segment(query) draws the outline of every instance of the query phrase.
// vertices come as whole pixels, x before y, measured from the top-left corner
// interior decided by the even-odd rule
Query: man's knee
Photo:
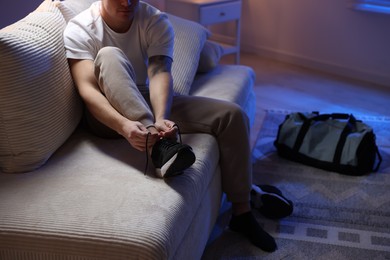
[[[122,50],[116,47],[109,46],[104,48],[100,49],[96,57],[94,62],[95,68],[95,75],[98,79],[102,71],[108,74],[113,74],[110,72],[115,71],[117,74],[121,71],[126,74],[128,74],[135,82],[135,73],[132,65],[125,54]]]
[[[116,62],[120,60],[120,57],[124,57],[125,56],[123,52],[123,51],[116,47],[107,46],[109,47],[104,47],[101,49],[99,51],[95,59],[95,67],[101,67],[103,63],[104,64],[110,64],[111,66],[111,63]]]
[[[100,49],[96,57],[96,60],[99,61],[108,59],[119,56],[124,55],[123,51],[116,47],[108,46]]]
[[[248,125],[249,120],[247,115],[245,112],[238,104],[234,103],[230,103],[229,106],[229,108],[227,110],[234,122],[241,122],[245,124],[246,125]]]

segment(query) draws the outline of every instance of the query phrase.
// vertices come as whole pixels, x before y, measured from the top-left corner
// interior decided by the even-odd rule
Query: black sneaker
[[[292,214],[293,210],[293,202],[284,197],[281,191],[277,188],[273,186],[269,185],[252,185],[251,196],[251,204],[252,208],[257,209],[264,216],[271,219],[278,219],[286,217]]]
[[[194,163],[196,159],[191,147],[185,144],[178,143],[174,140],[167,139],[163,138],[155,143],[152,149],[151,158],[156,169],[156,172],[159,177],[164,178],[174,176],[180,174]]]

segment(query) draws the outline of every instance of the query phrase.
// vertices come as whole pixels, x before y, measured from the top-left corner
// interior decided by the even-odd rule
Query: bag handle
[[[308,131],[313,121],[325,121],[329,119],[349,119],[344,129],[340,138],[343,137],[343,143],[340,144],[340,139],[337,146],[340,151],[336,151],[334,158],[336,158],[336,153],[339,161],[340,161],[343,146],[346,140],[347,135],[351,132],[356,125],[356,118],[351,114],[340,113],[324,114],[319,114],[317,111],[312,113],[317,115],[312,117],[307,117],[302,113],[298,113],[302,120],[303,120],[303,124],[298,134],[295,142],[293,147],[293,151],[298,152],[303,142],[304,138]]]
[[[331,114],[324,114],[318,115],[314,117],[311,118],[312,120],[317,121],[324,121],[330,119],[343,119],[348,120],[352,123],[356,122],[356,121],[355,117],[351,114],[341,113],[333,113]]]

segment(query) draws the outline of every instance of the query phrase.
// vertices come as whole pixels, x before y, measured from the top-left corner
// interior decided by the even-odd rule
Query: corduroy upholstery
[[[133,149],[124,139],[102,139],[91,134],[81,126],[76,127],[82,113],[80,100],[73,87],[61,39],[65,21],[56,4],[46,0],[37,10],[24,19],[0,32],[0,39],[6,39],[6,45],[1,41],[0,49],[1,57],[0,113],[1,149],[7,146],[10,139],[4,139],[3,133],[14,136],[14,140],[36,150],[41,158],[35,165],[36,170],[20,174],[6,174],[2,167],[0,175],[0,259],[62,259],[66,260],[97,259],[200,259],[218,214],[222,194],[218,147],[215,137],[205,134],[183,134],[183,141],[193,147],[197,160],[183,175],[167,180],[156,178],[151,166],[146,176],[142,173],[146,164],[145,155]],[[240,105],[253,122],[255,101],[252,88],[255,74],[249,67],[232,65],[219,66],[210,72],[197,75],[189,90],[190,95],[197,95],[232,101]],[[14,161],[13,167],[25,167],[26,160]],[[187,53],[177,52],[176,55],[188,57]],[[10,132],[6,125],[11,125],[14,130]],[[4,60],[18,63],[3,64]],[[43,152],[38,147],[44,147]]]
[[[24,172],[36,169],[43,165],[52,154],[56,150],[61,146],[74,130],[81,117],[81,102],[78,98],[70,74],[65,55],[62,33],[65,26],[65,22],[60,12],[49,2],[44,2],[37,10],[18,22],[0,31],[0,169],[5,172]]]

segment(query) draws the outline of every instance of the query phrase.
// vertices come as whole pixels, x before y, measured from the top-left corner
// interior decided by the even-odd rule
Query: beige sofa
[[[167,180],[156,178],[151,166],[147,175],[143,174],[146,159],[144,154],[136,151],[125,141],[120,139],[109,140],[96,137],[86,131],[80,123],[83,107],[73,85],[64,51],[62,32],[68,20],[92,2],[87,0],[53,2],[46,0],[30,15],[0,31],[0,259],[200,259],[218,215],[222,196],[220,180],[221,176],[217,143],[213,136],[202,134],[183,135],[183,141],[193,146],[197,160],[183,175]],[[253,91],[254,74],[251,68],[235,65],[217,65],[221,49],[206,40],[210,33],[199,25],[169,15],[175,30],[175,45],[173,75],[177,94],[204,96],[232,101],[240,105],[253,123],[255,102]]]

